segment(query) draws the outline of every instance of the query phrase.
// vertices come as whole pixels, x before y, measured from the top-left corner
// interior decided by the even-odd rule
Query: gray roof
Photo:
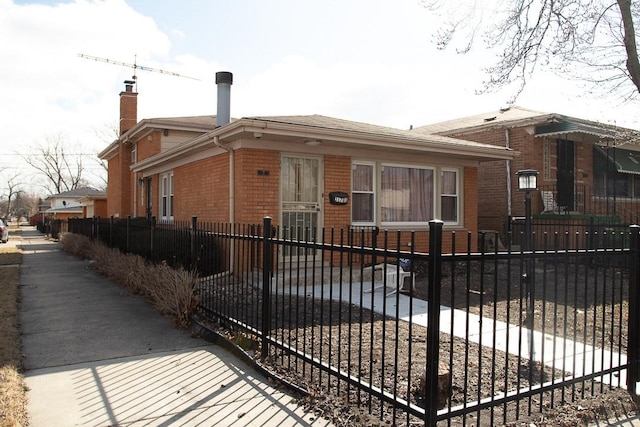
[[[56,194],[51,195],[46,199],[53,198],[74,198],[90,196],[97,195],[102,195],[107,194],[103,191],[101,191],[91,187],[79,187],[79,188]]]
[[[258,120],[270,122],[284,123],[321,128],[330,129],[353,131],[376,134],[397,135],[407,135],[404,131],[394,128],[375,125],[359,122],[341,119],[320,115],[291,115],[287,116],[266,116],[246,117],[246,119],[253,120]]]
[[[554,114],[532,110],[520,107],[510,107],[512,108],[498,110],[436,123],[415,128],[415,132],[436,134],[452,132],[458,130],[473,128],[474,129],[481,127],[493,127],[497,125],[503,125],[514,122],[523,123],[529,122],[532,124],[543,122],[548,118],[554,116]]]
[[[192,126],[212,129],[216,127],[216,115],[209,115],[205,116],[195,116],[173,117],[143,119],[140,123],[149,122],[157,125],[160,124],[165,124],[169,126],[183,127],[191,125]]]
[[[426,142],[445,144],[453,146],[479,147],[495,148],[495,146],[443,136],[426,133],[419,133],[409,130],[405,130],[359,122],[318,115],[301,115],[299,116],[259,116],[242,118],[249,120],[257,120],[276,123],[282,123],[321,129],[335,130],[360,133],[364,135],[377,136],[385,136],[401,138],[413,141],[417,143]]]
[[[501,129],[532,127],[534,137],[569,135],[579,135],[592,141],[597,144],[610,140],[626,143],[640,139],[636,130],[555,113],[542,112],[514,106],[510,108],[456,119],[419,127],[414,130],[419,133],[426,134],[444,135],[454,137],[461,137],[466,134],[480,132],[484,130],[500,128]]]
[[[47,213],[81,213],[83,208],[82,206],[69,206],[71,207],[54,208],[50,208],[44,211]]]

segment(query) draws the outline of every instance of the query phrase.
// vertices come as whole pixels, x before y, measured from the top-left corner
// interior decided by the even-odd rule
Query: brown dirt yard
[[[442,304],[454,308],[469,307],[469,312],[513,324],[528,322],[537,330],[589,343],[618,342],[626,349],[628,301],[620,270],[599,266],[555,262],[535,266],[536,288],[531,290],[533,314],[527,317],[525,295],[519,266],[499,262],[489,268],[450,266],[443,272]],[[274,305],[275,333],[277,339],[317,355],[318,348],[325,348],[325,354],[344,371],[395,389],[396,394],[422,407],[425,400],[417,388],[426,363],[425,348],[426,328],[403,321],[399,322],[343,302],[293,298],[283,298]],[[519,403],[514,402],[453,419],[450,425],[578,426],[614,418],[624,419],[636,414],[637,408],[626,390],[602,385],[594,381],[584,381],[554,392],[538,393]],[[440,359],[453,366],[451,406],[461,405],[465,401],[486,398],[492,393],[523,389],[529,385],[569,377],[570,373],[526,361],[516,356],[496,351],[441,333]],[[271,351],[268,367],[288,381],[306,388],[312,396],[303,401],[309,408],[343,426],[401,425],[422,425],[420,420],[366,397],[355,389],[311,367],[300,369],[301,360],[281,351]],[[245,311],[256,313],[257,290],[237,293],[226,285],[223,292],[226,303]],[[426,280],[419,277],[414,297],[426,300]]]

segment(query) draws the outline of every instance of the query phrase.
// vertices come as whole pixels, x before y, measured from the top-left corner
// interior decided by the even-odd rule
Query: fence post
[[[130,227],[131,215],[127,216],[126,225],[126,252],[130,252]]]
[[[270,333],[271,303],[271,280],[272,258],[273,249],[271,240],[272,228],[272,218],[266,215],[263,219],[263,272],[262,283],[263,287],[262,292],[262,334],[261,357],[264,360],[268,355],[268,337]]]
[[[155,232],[156,224],[154,219],[152,217],[149,228],[150,230],[150,253],[153,254],[156,248],[155,247]]]
[[[114,217],[112,214],[110,218],[109,237],[109,247],[112,248],[113,248],[113,237],[114,221]]]
[[[197,216],[192,216],[190,237],[191,237],[190,243],[191,243],[190,247],[191,261],[191,270],[195,272],[197,265],[197,253],[196,242],[197,220]]]
[[[429,249],[427,297],[428,309],[428,318],[426,344],[427,345],[425,379],[426,386],[425,391],[426,402],[425,411],[425,426],[436,426],[439,399],[438,392],[439,350],[439,337],[440,299],[442,256],[443,220],[431,220],[429,224]]]
[[[91,236],[91,240],[95,241],[98,235],[98,230],[99,218],[94,216],[93,218],[92,216],[92,223]]]
[[[630,246],[631,268],[629,282],[629,289],[628,342],[627,358],[628,362],[627,377],[627,390],[636,402],[638,401],[636,385],[639,379],[638,377],[640,370],[640,310],[636,309],[640,301],[640,226],[636,225],[630,225]]]

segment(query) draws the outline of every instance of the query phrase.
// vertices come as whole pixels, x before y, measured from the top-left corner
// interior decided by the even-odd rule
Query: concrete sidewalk
[[[78,260],[60,250],[58,243],[46,240],[34,229],[24,228],[21,238],[12,234],[10,241],[24,251],[21,277],[22,297],[19,319],[21,325],[24,360],[29,401],[28,408],[32,426],[163,426],[168,425],[195,426],[330,426],[330,422],[304,412],[290,395],[271,386],[267,379],[223,349],[191,336],[189,332],[173,329],[172,319],[159,315],[144,300],[88,269],[88,262]]]

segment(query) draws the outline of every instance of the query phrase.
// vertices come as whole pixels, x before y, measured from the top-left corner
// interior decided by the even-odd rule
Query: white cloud
[[[9,0],[0,0],[0,114],[6,124],[0,149],[5,152],[25,152],[48,135],[62,133],[89,152],[97,152],[108,144],[95,133],[118,121],[119,92],[124,89],[123,80],[132,78],[133,68],[79,58],[78,53],[174,72],[201,81],[138,70],[139,118],[216,114],[215,72],[230,71],[234,74],[231,105],[231,116],[295,114],[318,114],[402,128],[503,108],[509,96],[509,92],[475,96],[484,76],[480,67],[491,62],[486,52],[459,55],[435,50],[431,36],[435,27],[426,10],[413,0],[395,1],[329,1],[321,6],[283,0],[267,6],[260,1],[246,0],[240,15],[236,3],[187,3],[173,6],[168,3],[136,1],[138,10],[146,6],[146,14],[137,11],[123,0],[79,0],[53,5],[18,5]],[[637,104],[625,104],[615,97],[593,97],[574,83],[550,75],[536,74],[517,103],[530,108],[638,127]],[[15,163],[0,158],[0,167],[16,167]]]

